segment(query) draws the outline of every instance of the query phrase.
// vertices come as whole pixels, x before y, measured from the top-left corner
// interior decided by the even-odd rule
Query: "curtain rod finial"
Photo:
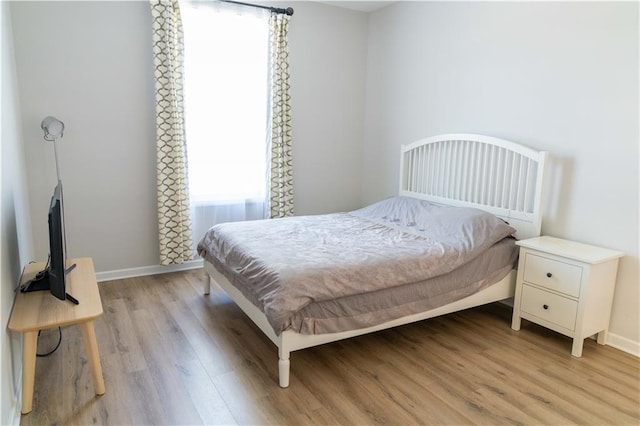
[[[292,7],[288,7],[286,10],[286,14],[290,16],[293,16],[294,12],[294,9]]]

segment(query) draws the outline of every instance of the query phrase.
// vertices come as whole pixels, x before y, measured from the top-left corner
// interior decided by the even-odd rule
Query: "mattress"
[[[485,289],[506,277],[517,265],[518,249],[513,238],[505,238],[478,256],[470,262],[448,273],[420,282],[330,300],[311,303],[294,314],[290,319],[289,328],[301,334],[314,334],[335,333],[374,326],[406,316],[430,310],[464,298]]]
[[[257,307],[263,311],[277,335],[287,328],[305,334],[313,334],[342,331],[376,324],[455,301],[498,281],[514,267],[517,251],[511,235],[516,231],[500,219],[481,210],[438,205],[406,197],[394,197],[352,212],[222,224],[212,227],[198,243],[198,253],[212,264]]]

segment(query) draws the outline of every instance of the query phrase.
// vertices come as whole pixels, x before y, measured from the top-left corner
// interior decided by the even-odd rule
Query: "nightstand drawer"
[[[528,253],[525,258],[524,273],[524,281],[575,297],[579,297],[582,274],[582,268],[580,267]]]
[[[575,330],[576,317],[578,306],[578,302],[525,284],[522,288],[521,311],[532,315],[570,330]]]

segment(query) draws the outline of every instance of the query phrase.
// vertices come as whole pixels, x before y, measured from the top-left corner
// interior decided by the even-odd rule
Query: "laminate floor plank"
[[[367,411],[367,407],[362,402],[363,393],[354,394],[354,388],[359,391],[359,386],[345,382],[341,372],[332,362],[327,363],[327,356],[318,356],[318,348],[311,348],[309,352],[314,352],[310,354],[299,353],[295,360],[296,381],[291,384],[289,388],[293,390],[300,386],[306,386],[319,400],[322,404],[337,420],[336,424],[348,425],[353,424],[380,424],[380,419],[376,418],[374,414]]]
[[[126,393],[131,400],[126,406],[132,419],[132,424],[136,425],[149,424],[167,424],[169,420],[165,413],[165,403],[160,394],[150,371],[149,370],[131,372],[126,378],[126,387],[118,390]]]
[[[437,336],[431,344],[425,344],[423,349],[429,351],[426,357],[439,372],[439,381],[452,392],[455,392],[467,399],[467,405],[475,409],[481,407],[493,415],[491,422],[503,423],[530,424],[541,423],[539,419],[528,414],[522,410],[522,401],[520,392],[516,391],[509,392],[502,381],[496,379],[494,375],[484,374],[475,366],[482,361],[480,354],[459,352],[450,348],[457,347],[459,338],[450,340],[450,345],[446,347],[437,343],[440,338],[447,340],[445,336]],[[491,390],[490,394],[486,392],[487,388]]]
[[[511,358],[502,351],[493,359],[492,352],[487,351],[484,357],[482,365],[488,371],[493,371],[514,387],[522,392],[527,397],[526,406],[551,419],[540,424],[602,424],[604,420],[594,416],[577,405],[556,391],[557,387],[552,383],[545,382],[546,387],[539,383],[541,375],[538,369],[534,369],[523,364],[517,354]],[[557,417],[557,421],[550,418]]]
[[[163,342],[164,331],[157,328],[156,323],[159,315],[158,311],[151,313],[146,308],[132,312],[132,319],[148,366],[145,372],[149,374],[159,398],[167,423],[172,424],[198,424],[203,423],[195,408],[182,379],[183,372],[180,362],[179,355],[173,353]],[[187,353],[191,352],[185,349]]]
[[[138,371],[147,369],[146,361],[141,349],[137,335],[135,334],[132,319],[129,311],[123,299],[115,299],[103,304],[104,316],[107,321],[96,321],[99,327],[108,324],[111,333],[106,333],[102,330],[96,330],[96,335],[105,336],[111,336],[112,339],[103,338],[100,342],[100,349],[101,355],[104,351],[102,341],[113,342],[113,348],[105,353],[116,353],[119,357],[122,364],[121,369],[126,372]]]
[[[99,405],[103,414],[97,424],[108,425],[132,425],[140,412],[144,412],[144,408],[150,404],[138,404],[137,398],[131,399],[134,389],[130,388],[129,380],[132,374],[123,370],[120,354],[116,353],[109,354],[101,355],[101,361],[103,372],[103,376],[106,389],[118,389],[121,391],[115,392],[109,392],[99,396],[93,396],[96,400],[96,405]],[[150,401],[149,391],[144,394],[146,401]]]
[[[523,423],[555,424],[567,423],[568,419],[559,413],[551,412],[547,410],[531,409],[531,405],[539,400],[526,393],[526,387],[514,385],[514,374],[510,371],[499,366],[488,367],[484,353],[480,354],[455,353],[448,352],[439,354],[447,359],[452,367],[465,371],[475,392],[482,398],[489,401],[499,401],[507,406],[495,409],[506,413],[512,408],[516,408],[516,413],[511,417],[524,416],[530,418]]]
[[[201,269],[182,272],[99,283],[105,314],[94,322],[106,389],[105,395],[96,396],[79,328],[64,327],[61,347],[49,357],[37,359],[34,410],[21,418],[21,425],[64,424],[140,425],[153,424],[212,424],[343,425],[402,424],[457,425],[486,424],[561,425],[640,425],[640,359],[587,338],[581,359],[570,356],[571,339],[524,320],[520,332],[510,329],[511,309],[498,303],[355,338],[291,353],[291,377],[289,389],[278,388],[278,350],[214,282],[209,296],[201,294],[207,277]],[[57,344],[58,330],[47,330],[39,339],[38,352],[45,352]]]
[[[414,423],[423,424],[449,424],[453,425],[472,424],[472,420],[442,400],[432,391],[431,386],[434,382],[428,380],[425,376],[420,374],[420,370],[416,371],[404,368],[398,368],[396,364],[386,364],[379,367],[375,374],[376,385],[385,391],[388,399],[401,406],[419,420]]]
[[[283,395],[285,393],[274,393],[261,402],[274,406],[279,407],[283,416],[287,419],[285,423],[298,425],[302,426],[306,425],[310,426],[321,425],[335,425],[339,424],[335,416],[324,407],[312,410],[307,408],[301,407],[296,411],[293,405],[289,404],[291,401],[291,397]]]
[[[181,327],[182,331],[197,355],[197,356],[203,367],[211,377],[232,371],[232,363],[229,359],[229,354],[218,347],[215,342],[213,333],[204,326],[193,313],[189,306],[180,302],[173,302],[168,305],[167,308],[177,324]]]
[[[209,376],[200,360],[194,360],[181,363],[183,371],[185,387],[189,394],[198,413],[204,424],[211,425],[232,425],[237,423],[227,404],[218,390],[210,376]]]
[[[320,356],[329,356],[324,365],[334,365],[338,373],[343,379],[345,391],[352,399],[357,398],[356,402],[358,406],[374,419],[374,424],[414,424],[420,421],[411,412],[388,397],[387,388],[377,386],[375,377],[376,365],[366,362],[355,365],[349,361],[350,350],[342,355],[331,353],[327,355],[326,351]],[[377,403],[384,399],[387,403],[383,406]]]
[[[286,419],[282,416],[278,408],[261,402],[265,400],[266,396],[263,391],[263,386],[254,385],[264,379],[257,377],[251,377],[256,375],[251,371],[234,371],[228,373],[219,375],[213,378],[213,382],[225,401],[229,410],[232,414],[238,424],[282,424],[286,423]]]
[[[585,379],[583,375],[577,374],[571,370],[551,364],[540,371],[548,377],[553,378],[559,383],[565,383],[565,388],[569,392],[573,392],[579,395],[587,401],[589,405],[598,407],[598,414],[607,418],[617,417],[623,424],[630,424],[633,420],[633,416],[637,414],[638,404],[629,404],[627,398],[621,398],[614,393],[608,392],[603,392],[604,388],[594,383],[590,383]]]

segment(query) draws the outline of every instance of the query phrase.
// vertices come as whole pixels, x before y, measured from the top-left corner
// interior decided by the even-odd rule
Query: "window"
[[[213,3],[183,3],[181,7],[184,35],[185,57],[185,128],[188,157],[190,198],[193,207],[254,203],[263,204],[266,196],[268,115],[268,65],[269,33],[268,14],[252,10],[248,11]],[[226,220],[242,220],[246,217],[232,218]]]
[[[219,3],[202,3],[181,3],[184,38],[184,99],[189,188],[193,231],[196,236],[204,234],[208,228],[218,223],[266,218],[267,206],[267,139],[270,135],[268,115],[270,94],[268,89],[269,53],[269,14],[259,10],[236,7]]]

